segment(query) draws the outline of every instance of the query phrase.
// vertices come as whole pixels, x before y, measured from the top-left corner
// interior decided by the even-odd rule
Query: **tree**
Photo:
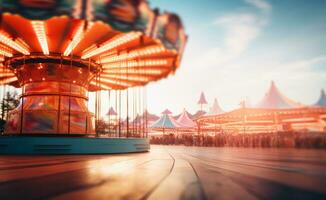
[[[9,111],[14,109],[18,106],[20,102],[18,94],[15,90],[15,92],[10,92],[8,91],[5,95],[1,102],[1,111],[0,128],[0,132],[3,133],[6,122],[6,120],[5,120],[7,116]]]
[[[105,134],[107,129],[110,127],[108,125],[104,120],[100,119],[96,121],[96,133],[99,134]]]

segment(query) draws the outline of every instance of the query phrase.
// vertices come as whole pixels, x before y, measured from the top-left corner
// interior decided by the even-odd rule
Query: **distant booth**
[[[181,126],[171,115],[173,113],[169,110],[167,109],[161,113],[161,117],[155,122],[150,126],[150,132],[152,136],[161,136],[174,134],[177,132],[177,128]]]
[[[213,135],[217,133],[237,133],[241,134],[260,133],[270,133],[286,131],[304,131],[326,132],[326,98],[324,90],[322,90],[321,95],[316,104],[310,106],[306,106],[291,100],[285,96],[279,91],[274,82],[272,82],[269,90],[261,101],[255,107],[250,107],[243,102],[241,108],[228,112],[212,115],[204,115],[197,120],[198,126],[198,132],[210,135]]]
[[[172,116],[172,112],[167,109],[166,110],[162,112],[162,116],[155,122],[150,126],[150,129],[151,135],[156,136],[173,135],[175,136],[190,135],[194,134],[196,131],[197,125],[189,116],[190,114],[184,109],[182,113],[179,115],[174,117]]]

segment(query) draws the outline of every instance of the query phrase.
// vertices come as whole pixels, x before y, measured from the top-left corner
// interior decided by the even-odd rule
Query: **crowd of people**
[[[213,135],[184,135],[168,134],[160,136],[151,136],[151,144],[175,145],[198,146],[221,147],[256,147],[269,148],[273,147],[296,148],[326,148],[326,133],[314,132],[279,132],[275,133],[270,133],[248,134],[233,134],[221,133]]]

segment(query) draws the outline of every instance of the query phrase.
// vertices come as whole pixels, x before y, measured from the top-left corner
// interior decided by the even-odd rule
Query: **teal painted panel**
[[[148,139],[142,138],[102,138],[60,137],[19,136],[0,136],[0,154],[5,154],[9,155],[20,154],[34,155],[43,154],[47,155],[68,154],[103,154],[120,153],[143,152],[149,151],[150,147]]]

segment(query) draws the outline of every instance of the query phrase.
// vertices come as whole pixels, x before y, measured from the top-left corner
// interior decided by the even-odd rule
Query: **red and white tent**
[[[187,111],[184,109],[182,113],[176,121],[179,123],[181,127],[179,128],[194,128],[198,125],[192,120],[191,120],[189,116]]]
[[[271,85],[268,91],[263,98],[255,107],[257,108],[276,109],[291,108],[295,108],[302,107],[302,104],[301,104],[290,99],[285,96],[279,91],[274,82],[273,80],[271,83]]]
[[[215,115],[220,114],[224,112],[219,105],[218,100],[217,102],[217,97],[216,99],[215,97],[214,102],[208,113],[205,115]]]

